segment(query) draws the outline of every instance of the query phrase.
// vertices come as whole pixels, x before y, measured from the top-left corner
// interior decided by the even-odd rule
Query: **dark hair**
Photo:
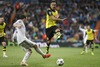
[[[24,15],[19,15],[18,19],[23,19],[27,17]]]
[[[50,4],[54,2],[57,3],[55,0],[52,0],[50,3]]]

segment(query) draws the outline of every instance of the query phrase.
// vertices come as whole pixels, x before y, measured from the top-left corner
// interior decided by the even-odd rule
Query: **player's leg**
[[[50,43],[51,42],[48,38],[47,40],[47,49],[45,50],[47,50],[46,54],[48,54],[49,53]]]
[[[47,48],[46,51],[47,49],[46,54],[50,53],[49,52],[50,45],[51,41],[51,37],[52,38],[54,34],[53,31],[53,27],[49,28],[46,29],[46,34],[47,38],[46,39]]]
[[[20,64],[22,66],[28,66],[27,61],[31,55],[32,54],[32,50],[30,49],[31,48],[27,49],[23,47],[21,48],[26,52]]]
[[[83,42],[85,46],[86,44],[85,48],[85,52],[87,53],[88,51],[88,45],[87,47],[86,43],[87,39],[85,37]]]
[[[33,42],[28,39],[27,38],[25,42],[29,45],[27,46],[33,47],[36,51],[38,53],[41,55],[42,55],[43,58],[48,58],[52,55],[50,54],[44,54],[42,50],[37,46],[35,42]]]
[[[90,46],[91,50],[91,54],[94,55],[94,43],[92,39],[91,42]]]
[[[47,41],[47,52],[46,52],[48,55],[49,51],[50,45],[52,37],[54,37],[54,39],[58,39],[56,40],[60,39],[60,38],[62,35],[60,31],[60,29],[59,29],[55,26],[53,27],[49,28],[51,29],[46,29]]]
[[[57,39],[60,39],[62,35],[60,31],[61,30],[57,28],[55,31],[54,36],[53,37]]]
[[[88,46],[85,47],[85,51],[87,54],[88,50]]]
[[[3,57],[8,57],[6,54],[6,42],[2,42],[3,48]]]
[[[3,57],[8,57],[6,54],[6,43],[4,39],[4,37],[1,37],[0,41],[1,39],[1,43],[3,47]]]
[[[81,52],[82,56],[85,52],[85,49],[86,45],[83,46],[83,51]]]
[[[44,54],[42,50],[36,45],[33,46],[37,53],[40,53],[38,54],[42,55],[43,58],[48,58],[52,55],[50,54]]]
[[[82,54],[86,53],[85,52],[86,47],[89,43],[88,39],[86,42],[86,44],[84,44],[83,51],[80,53]]]

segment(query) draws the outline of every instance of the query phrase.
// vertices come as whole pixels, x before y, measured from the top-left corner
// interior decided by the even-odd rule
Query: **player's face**
[[[87,29],[87,26],[84,26],[84,29]]]
[[[3,23],[4,22],[4,18],[2,17],[0,17],[0,23]]]
[[[54,2],[53,1],[50,5],[51,9],[55,10],[56,8],[56,3]]]
[[[90,26],[87,26],[87,29],[90,30]]]
[[[26,22],[27,20],[27,18],[24,18],[23,21]]]

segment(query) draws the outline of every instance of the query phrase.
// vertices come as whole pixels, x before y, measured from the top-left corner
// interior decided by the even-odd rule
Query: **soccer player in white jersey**
[[[13,43],[16,38],[17,34],[17,30],[14,30],[14,32],[12,36],[12,41]]]
[[[87,46],[86,45],[87,35],[85,35],[87,28],[85,25],[83,29],[80,24],[79,28],[80,32],[81,30],[83,34],[83,42],[85,51],[87,54]]]
[[[27,19],[26,20],[26,16],[22,15],[21,15],[19,20],[16,21],[13,25],[16,29],[15,33],[13,34],[16,35],[17,41],[20,46],[22,46],[23,49],[26,53],[23,58],[20,64],[22,66],[28,66],[27,61],[30,56],[32,52],[31,48],[33,47],[36,51],[38,53],[44,58],[48,58],[52,55],[50,54],[44,54],[41,49],[37,46],[35,42],[33,42],[26,37],[25,32],[26,34],[26,29],[24,23],[25,23]],[[13,38],[14,38],[14,37],[13,36]]]

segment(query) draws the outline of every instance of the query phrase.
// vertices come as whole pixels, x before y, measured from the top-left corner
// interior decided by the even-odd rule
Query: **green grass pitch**
[[[33,52],[31,56],[28,61],[29,66],[27,67],[100,67],[100,48],[95,49],[94,51],[95,55],[93,57],[91,54],[89,49],[89,52],[87,54],[81,55],[80,54],[81,50],[82,52],[82,48],[50,48],[50,52],[52,55],[51,57],[47,59],[43,59],[38,53],[36,53],[34,49],[33,50],[32,48]],[[19,65],[25,53],[21,48],[22,47],[16,46],[11,46],[7,47],[7,53],[9,57],[7,58],[3,58],[2,55],[2,46],[0,46],[0,51],[1,49],[0,54],[0,67],[23,67]],[[59,58],[63,58],[65,63],[64,64],[63,66],[57,66],[56,64],[56,60]],[[41,48],[45,53],[46,49],[47,48]]]

